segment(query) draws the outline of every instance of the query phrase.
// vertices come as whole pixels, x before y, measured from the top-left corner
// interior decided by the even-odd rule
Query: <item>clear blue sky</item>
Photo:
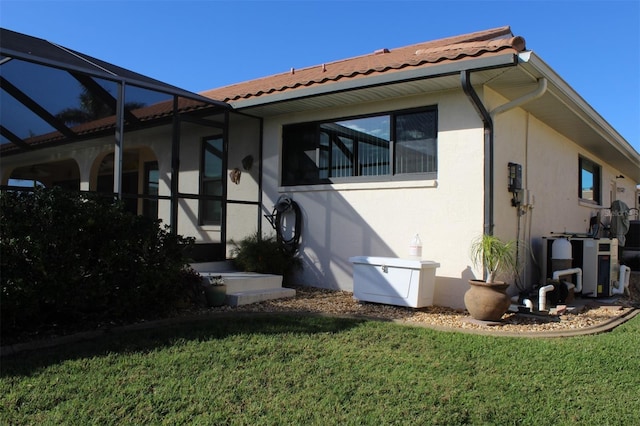
[[[636,150],[640,152],[640,0],[583,1],[579,0],[549,1],[278,1],[208,1],[146,0],[112,1],[100,0],[68,1],[0,0],[0,27],[45,39],[177,86],[197,92],[251,79],[373,52],[377,49],[398,47],[439,38],[508,25],[514,34],[525,38],[528,49],[533,50],[607,120]]]

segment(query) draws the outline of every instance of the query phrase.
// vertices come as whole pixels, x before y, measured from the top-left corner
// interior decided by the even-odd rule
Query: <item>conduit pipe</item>
[[[553,280],[559,280],[559,277],[567,275],[577,274],[577,278],[576,283],[575,292],[582,292],[582,268],[572,268],[570,269],[554,271],[552,277]]]
[[[628,266],[622,265],[620,267],[619,276],[618,287],[613,286],[611,293],[614,294],[624,294],[625,288],[629,286],[630,274],[631,270]]]
[[[545,286],[540,288],[539,291],[539,296],[538,307],[539,311],[545,311],[546,309],[546,295],[549,291],[553,291],[555,287],[552,285],[547,285]]]

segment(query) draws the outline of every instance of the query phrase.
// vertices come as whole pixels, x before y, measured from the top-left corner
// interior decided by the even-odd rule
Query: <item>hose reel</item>
[[[302,217],[301,210],[298,204],[286,195],[282,195],[278,199],[274,206],[272,213],[264,216],[276,231],[277,241],[281,244],[284,250],[292,254],[296,252],[298,248],[301,235],[302,223]],[[285,228],[284,223],[285,217],[289,216],[293,213],[294,219],[293,232],[291,238],[285,238],[284,234]]]

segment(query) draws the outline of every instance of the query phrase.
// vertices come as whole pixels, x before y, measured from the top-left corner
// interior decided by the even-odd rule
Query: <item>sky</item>
[[[391,49],[440,38],[509,25],[514,35],[525,37],[527,49],[533,51],[556,72],[640,153],[640,0],[472,1],[341,1],[337,0],[305,1],[127,0],[39,0],[0,0],[0,27],[44,39],[193,92],[198,92],[248,80],[370,53],[382,48]]]

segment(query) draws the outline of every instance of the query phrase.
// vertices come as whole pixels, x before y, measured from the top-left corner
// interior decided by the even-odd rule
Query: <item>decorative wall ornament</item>
[[[236,168],[235,168],[230,171],[229,175],[232,182],[237,185],[240,182],[241,174],[242,173],[240,169]]]

